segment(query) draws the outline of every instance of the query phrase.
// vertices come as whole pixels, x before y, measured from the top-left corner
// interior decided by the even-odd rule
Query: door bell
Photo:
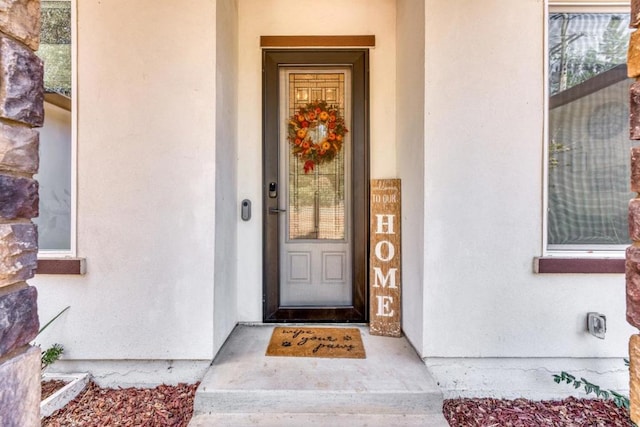
[[[241,203],[241,216],[242,220],[247,221],[249,221],[251,217],[251,201],[247,199],[244,199]]]

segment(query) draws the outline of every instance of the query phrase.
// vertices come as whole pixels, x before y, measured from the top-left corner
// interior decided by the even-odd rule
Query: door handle
[[[269,213],[272,214],[285,213],[286,211],[286,209],[273,208],[269,208]]]

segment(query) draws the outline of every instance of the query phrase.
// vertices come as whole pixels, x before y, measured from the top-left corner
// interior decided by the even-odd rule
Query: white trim
[[[544,21],[543,32],[544,30],[544,40],[543,44],[544,48],[543,75],[543,111],[543,163],[542,167],[543,171],[542,212],[542,245],[541,252],[543,256],[549,255],[547,250],[548,244],[548,200],[549,168],[548,169],[549,158],[549,71],[549,0],[545,0]]]
[[[629,6],[609,5],[595,4],[590,5],[569,5],[563,6],[557,5],[549,6],[548,10],[557,13],[561,12],[572,13],[629,13]]]
[[[75,256],[71,250],[66,251],[60,250],[46,250],[42,249],[38,251],[37,257],[40,259],[47,259],[70,258],[74,258]],[[72,238],[74,234],[72,230],[71,236],[72,234]],[[71,246],[73,247],[73,243]],[[73,220],[72,223],[73,225]]]
[[[611,7],[622,6],[626,7],[630,6],[630,1],[587,1],[583,0],[569,1],[560,1],[548,0],[549,6],[554,7],[576,6],[591,7]]]
[[[563,1],[547,0],[547,5],[546,10],[566,12],[574,12],[578,13],[583,12],[596,12],[629,13],[630,1],[599,1],[579,0],[569,1],[565,0]]]
[[[77,50],[78,46],[77,15],[77,0],[71,0],[71,65],[71,164],[71,195],[70,254],[72,256],[77,256],[77,197],[78,165],[77,161],[78,135],[78,99]]]
[[[569,250],[547,250],[542,257],[547,258],[578,258],[582,259],[586,258],[607,259],[625,259],[625,251],[623,250],[618,251],[612,250]]]
[[[630,8],[630,1],[622,1],[584,0],[566,0],[562,1],[558,0],[547,0],[548,7],[587,7],[585,8],[594,7],[625,7]]]
[[[77,160],[77,139],[78,131],[77,126],[78,120],[77,71],[77,0],[63,0],[71,2],[71,109],[71,157],[70,161],[71,171],[70,194],[71,192],[70,227],[70,246],[69,250],[39,250],[37,254],[38,258],[44,258],[77,257],[77,171],[78,167]]]
[[[553,245],[553,248],[549,248],[548,239],[548,215],[549,147],[549,25],[549,12],[598,13],[629,13],[630,2],[618,1],[588,1],[583,0],[569,1],[563,1],[545,0],[544,21],[544,68],[543,72],[544,80],[543,85],[544,89],[543,150],[543,175],[542,228],[542,245],[541,252],[543,257],[599,258],[611,258],[615,259],[624,258],[626,245],[595,245],[589,248],[582,249],[580,245]],[[557,247],[564,246],[563,250]]]

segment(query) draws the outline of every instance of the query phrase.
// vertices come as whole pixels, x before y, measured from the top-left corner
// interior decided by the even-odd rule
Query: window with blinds
[[[625,12],[618,12],[613,2],[609,11],[601,2],[551,2],[548,17],[548,101],[547,246],[548,250],[606,251],[623,249],[629,242],[627,227],[627,203],[633,197],[629,189],[629,150],[633,143],[628,136],[629,80],[626,76],[626,57],[629,34],[628,4]]]

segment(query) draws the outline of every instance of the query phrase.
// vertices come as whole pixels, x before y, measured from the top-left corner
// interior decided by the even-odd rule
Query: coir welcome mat
[[[275,327],[266,353],[267,356],[315,357],[328,358],[366,358],[365,350],[362,341],[359,329],[355,328],[322,328],[300,327]]]

